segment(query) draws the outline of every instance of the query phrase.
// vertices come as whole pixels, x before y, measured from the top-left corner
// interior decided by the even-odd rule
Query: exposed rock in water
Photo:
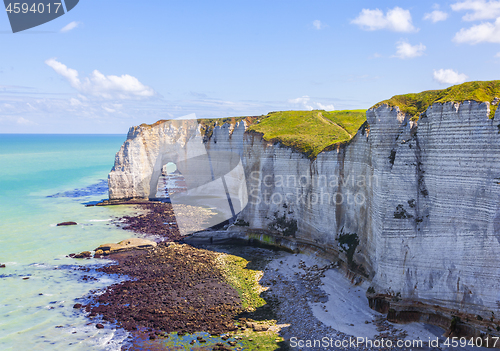
[[[90,258],[92,255],[90,251],[86,251],[76,254],[70,254],[70,257],[75,258],[81,259],[82,258]]]
[[[77,225],[77,223],[72,221],[70,221],[66,222],[58,223],[57,226],[68,226]]]
[[[157,235],[166,238],[171,241],[178,240],[181,238],[178,229],[174,212],[170,203],[153,203],[151,204],[140,204],[140,208],[145,209],[147,213],[137,216],[125,216],[122,218],[123,224],[123,229],[132,231],[140,234]]]

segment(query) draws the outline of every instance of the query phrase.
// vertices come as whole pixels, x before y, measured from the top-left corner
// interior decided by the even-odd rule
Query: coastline
[[[190,349],[251,350],[255,349],[286,350],[300,341],[328,339],[332,342],[346,340],[350,337],[393,340],[437,338],[443,334],[444,330],[419,323],[400,325],[388,322],[383,314],[370,309],[365,295],[367,282],[354,286],[337,265],[321,256],[252,246],[203,244],[193,246],[185,244],[176,235],[171,222],[165,222],[160,209],[166,210],[163,215],[170,216],[169,204],[141,206],[145,213],[123,219],[122,229],[132,230],[142,236],[151,234],[146,229],[155,228],[154,235],[164,230],[157,247],[149,250],[135,250],[110,254],[107,258],[117,262],[98,270],[107,274],[119,274],[127,279],[91,296],[91,303],[81,307],[92,320],[103,321],[110,326],[127,329],[133,338],[122,347],[131,350],[174,350],[180,345],[189,345]],[[241,260],[239,271],[227,275],[223,268],[224,257],[232,257],[233,261]],[[250,308],[244,308],[242,300],[251,293],[257,297]],[[231,283],[237,276],[253,283],[242,287]],[[157,218],[170,229],[154,226],[148,220]],[[324,350],[324,347],[300,347],[305,350]],[[255,322],[265,325],[263,332],[253,326]],[[369,350],[373,348],[357,347],[356,350]],[[99,299],[108,307],[99,307]],[[132,305],[132,309],[124,308],[127,304]],[[250,273],[250,279],[243,275]]]
[[[90,294],[85,304],[76,304],[75,308],[81,310],[97,328],[122,328],[129,332],[132,340],[124,345],[124,349],[143,349],[146,342],[148,349],[162,350],[172,349],[172,344],[189,343],[191,349],[196,347],[225,350],[254,349],[251,344],[256,343],[260,347],[271,350],[287,348],[279,346],[282,341],[276,332],[275,321],[271,320],[261,323],[244,317],[244,313],[259,307],[258,294],[256,271],[245,269],[247,261],[231,255],[183,244],[175,223],[171,206],[167,203],[139,204],[137,216],[123,216],[114,223],[125,230],[134,232],[140,237],[156,240],[157,246],[152,249],[115,252],[93,256],[105,258],[114,262],[97,269],[96,272],[120,276],[122,281]],[[241,280],[250,280],[251,284]],[[205,209],[200,209],[202,216]]]

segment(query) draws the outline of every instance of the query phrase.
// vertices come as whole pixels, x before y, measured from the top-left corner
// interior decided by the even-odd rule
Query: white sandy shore
[[[370,282],[364,282],[359,285],[355,286],[348,280],[342,270],[332,267],[331,263],[323,259],[303,254],[287,254],[283,253],[273,260],[266,267],[264,276],[261,281],[264,286],[270,286],[270,292],[281,301],[283,314],[291,325],[295,325],[294,331],[285,335],[289,338],[298,332],[303,336],[297,336],[298,339],[308,340],[306,336],[310,335],[310,339],[325,337],[336,339],[344,339],[350,337],[360,337],[373,340],[382,333],[389,334],[393,340],[423,340],[426,346],[429,339],[434,340],[439,337],[439,348],[423,347],[418,350],[465,350],[470,351],[487,350],[479,347],[449,348],[442,345],[446,338],[442,337],[444,330],[438,327],[421,323],[398,324],[390,323],[386,320],[384,315],[369,308],[365,294]],[[301,349],[333,349],[331,348],[309,348],[305,347]],[[286,309],[292,310],[287,314]]]

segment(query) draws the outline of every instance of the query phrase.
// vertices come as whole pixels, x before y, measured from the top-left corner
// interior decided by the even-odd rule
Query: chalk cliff
[[[247,126],[245,121],[216,127],[208,140],[201,138],[197,127],[184,121],[166,121],[156,125],[131,128],[126,141],[116,156],[115,165],[109,176],[110,199],[147,198],[153,194],[161,167],[167,162],[174,162],[194,156],[205,149],[208,153],[227,150],[241,157],[245,175],[248,203],[238,215],[238,222],[244,226],[233,226],[232,230],[258,231],[267,232],[326,250],[333,257],[339,256],[351,270],[371,280],[373,288],[372,295],[393,297],[408,304],[438,305],[449,310],[485,317],[500,316],[500,155],[499,114],[490,120],[490,104],[466,101],[460,103],[436,103],[429,107],[416,123],[411,116],[385,104],[367,111],[367,121],[350,142],[321,153],[313,160],[298,151],[264,140],[260,134],[246,132]]]

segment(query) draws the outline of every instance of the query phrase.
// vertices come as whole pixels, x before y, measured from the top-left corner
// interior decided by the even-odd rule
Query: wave
[[[98,182],[90,185],[84,188],[80,188],[64,192],[62,192],[47,196],[49,198],[65,197],[74,198],[86,197],[88,196],[103,195],[108,193],[108,183],[106,179],[102,179]]]

